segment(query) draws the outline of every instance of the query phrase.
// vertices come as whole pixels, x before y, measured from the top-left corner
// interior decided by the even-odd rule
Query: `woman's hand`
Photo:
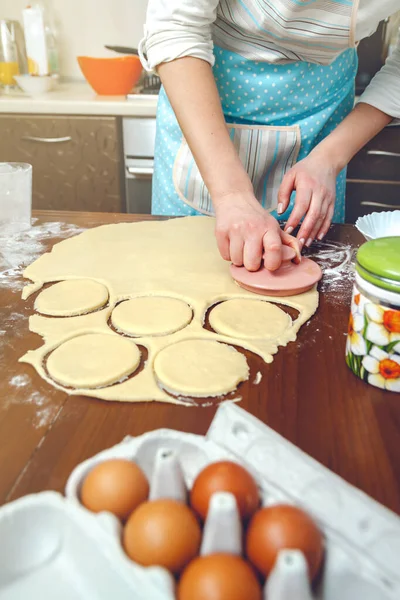
[[[228,194],[214,202],[216,215],[216,238],[221,257],[237,266],[244,266],[250,271],[257,271],[261,264],[264,252],[264,265],[271,271],[278,269],[282,261],[282,245],[291,246],[296,252],[298,261],[300,261],[300,249],[296,239],[281,230],[278,223],[259,203],[251,192]]]
[[[328,232],[334,212],[336,189],[336,179],[339,171],[323,155],[312,151],[309,156],[296,164],[293,168],[288,171],[283,180],[278,195],[278,210],[280,214],[287,210],[292,192],[296,190],[296,198],[294,207],[285,227],[286,233],[291,233],[298,225],[303,217],[305,217],[297,236],[301,248],[305,245],[309,247],[315,239],[321,240]]]

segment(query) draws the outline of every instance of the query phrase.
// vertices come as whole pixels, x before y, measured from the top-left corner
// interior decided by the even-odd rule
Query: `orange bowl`
[[[139,57],[135,56],[130,56],[107,58],[98,58],[83,56],[77,57],[77,59],[82,72],[87,81],[98,95],[125,95],[130,92],[139,80],[142,70],[142,66]]]

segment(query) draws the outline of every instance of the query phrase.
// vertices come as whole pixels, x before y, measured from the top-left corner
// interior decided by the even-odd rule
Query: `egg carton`
[[[105,513],[96,515],[68,500],[56,492],[44,492],[24,497],[0,508],[0,600],[153,600],[163,600],[173,598],[174,583],[168,573],[163,569],[156,567],[145,569],[133,563],[125,554],[120,544],[121,526],[113,515]]]
[[[257,479],[264,507],[278,503],[291,503],[303,508],[314,518],[324,533],[326,550],[322,576],[312,590],[308,582],[306,561],[300,551],[282,550],[264,588],[264,600],[400,600],[400,519],[395,515],[309,457],[268,427],[233,403],[224,403],[219,408],[206,437],[164,429],[150,432],[136,438],[128,437],[119,444],[100,453],[76,467],[67,482],[65,498],[53,492],[45,492],[20,499],[0,509],[0,600],[29,599],[108,600],[112,598],[136,600],[174,600],[174,580],[167,571],[159,567],[144,568],[132,562],[125,554],[121,545],[121,523],[110,513],[93,514],[82,507],[79,500],[81,486],[86,475],[96,464],[111,458],[132,459],[143,469],[150,481],[150,498],[167,497],[184,500],[198,473],[208,464],[217,460],[230,459],[242,464]],[[240,554],[242,550],[242,531],[235,500],[230,494],[220,493],[213,496],[203,534],[201,554],[227,551]]]

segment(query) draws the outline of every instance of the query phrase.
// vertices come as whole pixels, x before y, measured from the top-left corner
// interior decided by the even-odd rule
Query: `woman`
[[[222,257],[250,270],[258,270],[264,253],[266,267],[273,270],[281,265],[282,243],[299,249],[325,237],[332,221],[343,222],[345,205],[345,168],[352,157],[394,118],[400,118],[400,45],[364,93],[354,111],[354,81],[357,69],[356,43],[375,31],[380,21],[400,9],[400,0],[149,0],[147,23],[140,49],[143,63],[149,71],[156,69],[163,83],[159,101],[152,213],[182,215],[215,214],[217,243]],[[287,220],[284,232],[271,212],[276,208],[278,219]],[[303,219],[296,240],[290,235]]]

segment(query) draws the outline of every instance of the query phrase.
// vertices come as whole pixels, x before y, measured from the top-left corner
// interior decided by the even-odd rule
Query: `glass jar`
[[[366,382],[379,388],[400,393],[400,236],[372,240],[361,246],[357,254],[355,281],[352,298],[346,348],[346,361],[352,372]]]

